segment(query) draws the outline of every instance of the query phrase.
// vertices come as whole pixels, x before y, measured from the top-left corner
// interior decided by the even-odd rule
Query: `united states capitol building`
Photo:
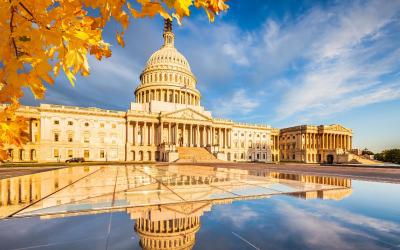
[[[315,126],[305,125],[281,129],[273,128],[267,125],[237,123],[231,120],[213,118],[212,113],[201,106],[201,94],[197,88],[197,81],[186,58],[174,47],[174,36],[171,23],[166,20],[163,33],[164,45],[150,56],[140,77],[140,83],[135,90],[135,100],[126,112],[100,109],[44,104],[37,106],[22,106],[17,113],[27,118],[29,122],[29,141],[23,148],[7,147],[12,162],[23,162],[27,161],[42,162],[64,161],[73,157],[84,157],[86,161],[159,161],[174,162],[227,161],[246,162],[250,161],[267,162],[301,162],[312,163],[335,162],[352,149],[352,130],[336,124]]]

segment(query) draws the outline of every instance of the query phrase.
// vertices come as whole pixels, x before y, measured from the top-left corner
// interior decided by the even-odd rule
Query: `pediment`
[[[212,118],[208,116],[196,111],[189,108],[185,109],[172,112],[167,113],[161,116],[165,118],[183,119],[187,120],[206,121],[210,121],[211,119]]]
[[[329,129],[339,131],[346,132],[351,132],[349,133],[353,132],[349,129],[339,124],[331,124],[333,125],[329,125],[328,128]]]

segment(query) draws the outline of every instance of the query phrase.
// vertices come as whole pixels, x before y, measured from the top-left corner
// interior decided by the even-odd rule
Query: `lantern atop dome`
[[[174,34],[172,30],[172,20],[168,19],[164,19],[164,28],[163,32],[164,42],[164,46],[169,47],[174,47]]]

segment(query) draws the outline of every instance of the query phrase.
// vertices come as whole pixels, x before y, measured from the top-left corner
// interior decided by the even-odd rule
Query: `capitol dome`
[[[147,103],[151,101],[158,101],[200,106],[200,93],[196,88],[196,79],[191,71],[190,66],[187,60],[174,46],[174,35],[172,31],[172,22],[169,20],[165,20],[164,31],[163,35],[164,43],[162,47],[151,55],[147,62],[145,67],[140,76],[140,84],[135,91],[136,103]]]

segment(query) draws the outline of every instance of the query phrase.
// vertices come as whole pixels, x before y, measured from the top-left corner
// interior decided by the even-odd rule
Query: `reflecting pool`
[[[302,175],[263,171],[193,166],[126,165],[122,166],[106,166],[74,167],[0,180],[0,238],[0,249],[196,249],[396,249],[400,247],[400,185],[350,180],[345,178]]]

